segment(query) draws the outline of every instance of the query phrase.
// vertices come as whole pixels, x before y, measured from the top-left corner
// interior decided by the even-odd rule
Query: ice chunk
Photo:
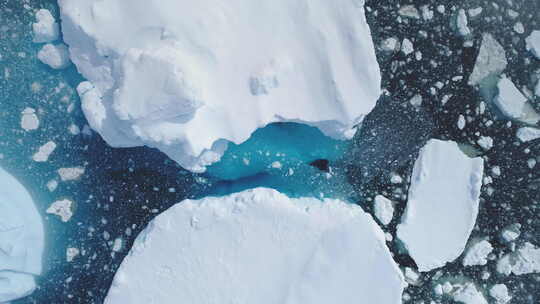
[[[381,43],[381,49],[386,52],[392,52],[396,51],[397,47],[399,42],[398,42],[397,38],[393,37],[390,37],[386,39]]]
[[[517,130],[517,137],[521,140],[519,141],[526,142],[531,141],[540,138],[540,129],[529,127],[523,127]]]
[[[519,223],[515,223],[504,228],[502,232],[501,233],[501,238],[506,242],[512,242],[519,238],[519,237],[521,233],[520,228],[521,230],[521,226]]]
[[[453,292],[452,296],[453,300],[459,303],[468,304],[488,304],[488,303],[482,294],[477,288],[474,283],[469,282],[462,286],[459,286],[457,290]]]
[[[56,143],[52,141],[48,141],[48,142],[39,148],[37,152],[33,155],[33,160],[37,162],[46,162],[48,159],[50,155],[56,148]]]
[[[388,225],[391,221],[393,217],[394,209],[393,203],[388,199],[385,197],[381,195],[377,195],[374,200],[374,211],[375,215],[380,222],[384,225]]]
[[[49,66],[54,69],[63,69],[69,66],[70,62],[68,49],[66,45],[62,44],[52,45],[54,44],[45,44],[38,53],[38,59],[43,63]]]
[[[80,254],[80,250],[77,248],[72,247],[68,247],[66,250],[66,260],[67,262],[71,262]]]
[[[466,253],[463,259],[463,266],[487,265],[487,258],[489,254],[493,251],[492,245],[486,240],[482,240],[473,244],[468,248]]]
[[[402,221],[397,228],[397,235],[403,243],[421,271],[427,271],[443,266],[459,257],[463,251],[475,223],[478,212],[480,190],[483,172],[483,158],[469,158],[461,151],[455,142],[436,140],[430,140],[421,150],[420,154],[415,163],[411,179],[408,202]]]
[[[39,126],[39,120],[36,114],[36,113],[35,109],[26,107],[22,112],[21,121],[20,126],[26,131],[31,131],[36,130]]]
[[[456,25],[458,32],[461,36],[467,36],[471,35],[471,31],[468,26],[468,23],[467,16],[464,9],[460,9],[457,16],[456,21]]]
[[[509,294],[506,285],[502,284],[495,284],[489,291],[489,295],[495,300],[495,304],[505,304],[509,302],[512,298]]]
[[[498,83],[498,88],[499,92],[495,99],[495,103],[498,107],[504,114],[510,118],[517,119],[522,116],[524,106],[527,101],[527,99],[516,87],[512,81],[505,77],[502,77]]]
[[[82,94],[84,112],[91,126],[112,146],[151,146],[159,149],[187,169],[202,172],[209,163],[219,160],[225,147],[214,143],[224,139],[238,144],[248,139],[253,131],[270,123],[283,121],[303,123],[320,128],[326,135],[342,138],[371,111],[380,95],[380,73],[369,28],[365,17],[363,0],[313,1],[266,0],[262,1],[188,0],[113,0],[107,1],[59,0],[64,38],[69,47],[71,59],[93,89]],[[213,156],[203,159],[204,154]]]
[[[41,9],[36,12],[35,18],[36,17],[37,22],[32,24],[33,32],[34,36],[33,41],[37,43],[43,43],[55,41],[59,38],[59,26],[49,10],[45,9]]]
[[[52,214],[56,215],[60,218],[62,222],[68,222],[71,218],[73,215],[73,203],[71,200],[67,199],[64,199],[53,202],[51,205],[46,211],[48,214]]]
[[[6,302],[23,297],[33,292],[36,286],[34,277],[41,274],[42,268],[42,257],[44,246],[44,234],[42,220],[29,193],[16,179],[0,167],[0,285],[0,303]]]
[[[540,30],[534,30],[526,39],[526,48],[538,59],[540,59]]]
[[[500,75],[507,65],[506,53],[503,47],[493,38],[491,34],[486,33],[482,35],[482,41],[475,65],[468,81],[469,85],[479,85],[484,80],[490,76],[496,76]]]
[[[292,199],[274,190],[259,188],[221,197],[208,197],[201,200],[187,200],[173,207],[156,217],[137,238],[130,252],[122,263],[116,274],[105,303],[177,303],[179,298],[185,303],[304,303],[400,303],[405,280],[385,244],[384,234],[370,216],[359,207],[336,200],[321,201],[314,198]]]
[[[85,171],[84,167],[72,167],[68,168],[61,168],[57,170],[58,173],[62,181],[71,181],[79,179],[84,173]]]
[[[414,48],[413,44],[409,39],[405,38],[402,43],[401,51],[406,55],[408,55],[414,52]]]
[[[409,18],[418,19],[420,18],[420,15],[417,9],[412,5],[405,5],[401,7],[398,12],[401,16]]]
[[[483,149],[487,151],[491,149],[493,146],[493,138],[488,136],[481,136],[477,141],[477,142]]]
[[[540,248],[539,248],[528,242],[527,242],[515,252],[504,255],[497,263],[497,271],[502,274],[508,275],[512,273],[516,275],[520,275],[540,272]]]

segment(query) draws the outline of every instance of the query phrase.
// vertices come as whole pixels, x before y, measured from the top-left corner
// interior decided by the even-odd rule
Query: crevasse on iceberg
[[[256,303],[260,304],[289,303],[361,303],[400,304],[405,282],[385,243],[384,234],[372,218],[359,207],[338,200],[307,198],[292,199],[274,190],[259,188],[222,197],[210,197],[199,200],[185,200],[157,216],[137,238],[129,254],[124,260],[116,274],[105,303],[177,303],[180,298],[182,303],[236,303],[241,304]]]
[[[16,179],[0,167],[0,303],[6,302],[23,297],[33,292],[36,287],[34,277],[41,274],[42,268],[42,257],[44,246],[44,236],[42,220],[34,205],[33,200],[28,192]]]
[[[373,108],[380,94],[380,74],[368,25],[365,18],[362,0],[311,1],[267,0],[261,1],[239,0],[230,1],[148,0],[122,1],[59,0],[64,38],[69,47],[71,60],[88,81],[78,87],[83,110],[91,126],[112,146],[121,147],[146,145],[157,148],[189,170],[203,172],[207,165],[219,160],[229,141],[240,143],[248,139],[253,131],[270,123],[282,121],[301,122],[320,128],[325,134],[338,138],[346,137],[352,128]]]

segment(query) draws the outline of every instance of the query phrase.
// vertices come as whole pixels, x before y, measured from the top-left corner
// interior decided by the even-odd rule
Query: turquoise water
[[[31,1],[26,7],[19,0],[0,0],[0,147],[0,166],[12,173],[28,188],[44,221],[46,237],[45,264],[43,274],[38,280],[39,288],[30,296],[15,302],[22,303],[101,302],[107,291],[115,271],[136,235],[154,216],[183,199],[225,194],[259,186],[271,187],[293,196],[305,196],[351,198],[354,194],[339,166],[334,166],[351,142],[333,140],[325,136],[317,129],[303,125],[288,123],[272,124],[255,132],[248,141],[240,145],[231,144],[220,162],[211,166],[205,174],[193,174],[184,170],[157,150],[148,148],[114,149],[105,144],[97,134],[92,132],[71,132],[85,129],[86,123],[75,88],[82,79],[73,66],[61,71],[52,70],[37,60],[36,55],[41,45],[32,43],[31,25],[34,20],[34,9],[47,8],[58,18],[58,9],[54,0]],[[75,205],[73,218],[64,224],[58,217],[45,213],[51,202],[64,198],[72,200]],[[85,172],[79,181],[60,182],[57,169],[76,166],[85,167]],[[40,122],[36,130],[26,131],[21,128],[21,113],[26,108],[34,108]],[[57,146],[47,162],[38,163],[32,160],[32,155],[47,141],[54,141]],[[317,159],[328,159],[331,165],[329,173],[322,171],[308,164]],[[71,262],[66,261],[67,247],[77,247],[82,253]],[[122,238],[124,246],[120,252],[112,252],[112,243],[117,238]],[[46,185],[55,180],[59,186],[51,192]]]

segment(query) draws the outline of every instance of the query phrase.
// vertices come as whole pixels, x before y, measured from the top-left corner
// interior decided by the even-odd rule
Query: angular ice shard
[[[43,63],[54,69],[63,69],[69,66],[70,62],[68,48],[63,44],[59,44],[55,45],[51,44],[45,44],[42,48],[37,55],[38,59]]]
[[[39,43],[51,42],[57,40],[60,32],[58,24],[48,9],[41,9],[36,12],[35,18],[36,17],[37,22],[32,24],[34,38],[33,39],[34,42]]]
[[[34,205],[33,200],[27,191],[16,179],[0,167],[0,303],[6,302],[23,297],[33,292],[36,286],[34,277],[41,274],[42,268],[42,255],[44,247],[44,232],[41,218]]]
[[[502,274],[506,275],[510,275],[512,273],[516,275],[520,275],[534,273],[540,273],[540,249],[534,245],[528,242],[527,242],[516,251],[505,255],[497,261],[497,271]]]
[[[540,30],[534,30],[526,39],[526,48],[538,59],[540,59]]]
[[[511,80],[505,77],[502,77],[497,84],[498,94],[495,96],[494,101],[495,105],[500,109],[503,114],[509,118],[519,120],[528,123],[535,124],[540,118],[540,117],[528,103],[527,99],[515,85]]]
[[[408,196],[408,201],[405,213],[397,229],[397,235],[403,243],[421,271],[427,271],[443,266],[459,257],[463,251],[475,223],[478,212],[480,191],[483,172],[483,158],[470,158],[463,153],[455,142],[436,140],[430,140],[422,149],[419,156],[414,165]]]
[[[504,48],[495,40],[491,34],[485,33],[482,38],[482,42],[476,61],[472,74],[470,75],[468,83],[471,85],[477,85],[490,76],[498,76],[506,68],[507,64],[506,54]]]
[[[69,45],[71,59],[88,82],[80,91],[83,109],[91,126],[112,146],[149,146],[158,148],[187,169],[201,172],[209,164],[218,160],[226,148],[224,140],[240,143],[248,139],[253,131],[270,123],[284,121],[304,123],[320,128],[326,135],[341,138],[373,108],[380,94],[380,73],[369,28],[365,17],[363,0],[298,0],[231,1],[217,0],[111,0],[107,1],[59,0],[65,42]]]
[[[129,254],[124,260],[116,274],[105,303],[179,303],[213,303],[260,304],[291,303],[376,303],[381,304],[400,303],[405,280],[385,244],[384,234],[371,217],[359,207],[336,200],[321,201],[314,198],[292,199],[274,190],[259,188],[221,197],[210,197],[199,200],[187,200],[174,206],[155,218],[137,238]]]

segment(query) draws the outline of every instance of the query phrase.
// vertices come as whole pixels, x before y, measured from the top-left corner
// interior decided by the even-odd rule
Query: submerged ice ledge
[[[352,127],[372,110],[380,94],[380,73],[363,7],[364,2],[356,0],[318,1],[290,1],[286,0],[260,1],[237,0],[233,1],[142,0],[130,1],[112,0],[108,1],[60,0],[63,34],[73,62],[88,81],[78,87],[83,110],[91,126],[112,146],[123,147],[146,145],[159,149],[187,169],[200,172],[208,165],[219,160],[227,146],[226,141],[242,143],[257,129],[273,122],[298,122],[317,127],[327,135],[339,138],[350,136]]]

